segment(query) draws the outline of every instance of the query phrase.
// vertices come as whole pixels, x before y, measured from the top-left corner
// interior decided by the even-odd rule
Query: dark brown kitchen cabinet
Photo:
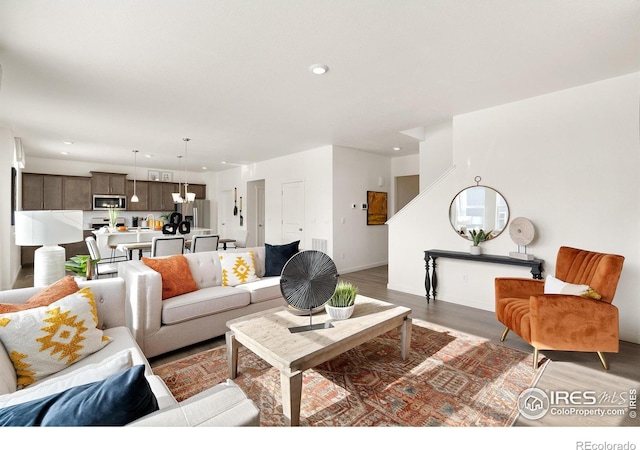
[[[206,185],[198,184],[189,184],[188,188],[190,193],[191,192],[192,192],[196,194],[196,199],[206,199]]]
[[[126,174],[121,174],[101,172],[91,172],[92,190],[92,194],[126,195]]]
[[[68,176],[63,176],[63,209],[72,210],[92,210],[92,186],[90,177]]]
[[[58,210],[63,209],[63,177],[56,175],[46,175],[42,174],[22,173],[22,210]]]
[[[159,211],[166,212],[175,210],[175,205],[172,198],[172,192],[178,192],[178,183],[156,182],[148,182],[148,210],[153,211]]]
[[[138,203],[131,202],[131,198],[134,192],[134,180],[127,180],[127,211],[149,211],[149,187],[148,189],[149,182],[143,181],[136,181],[136,193],[139,199]]]

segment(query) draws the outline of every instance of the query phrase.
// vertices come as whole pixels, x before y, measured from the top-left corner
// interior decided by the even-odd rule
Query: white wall
[[[0,166],[4,172],[0,175],[0,289],[4,290],[12,287],[19,269],[19,248],[14,245],[15,239],[14,232],[14,228],[11,224],[11,167],[13,166],[14,144],[14,137],[12,132],[7,128],[0,126]]]
[[[388,233],[387,225],[367,225],[367,211],[360,208],[362,203],[367,203],[367,191],[387,192],[388,206],[388,218],[391,210],[390,203],[390,180],[391,174],[389,158],[348,148],[335,146],[333,156],[333,228],[334,232],[333,257],[339,272],[343,273],[386,264],[388,259],[388,249],[387,245]],[[351,207],[356,203],[356,208]]]
[[[425,139],[421,141],[419,147],[420,169],[420,192],[424,190],[440,177],[442,173],[451,167],[452,163],[453,129],[453,122],[449,120],[424,128],[424,133]]]
[[[538,238],[528,247],[529,252],[544,260],[545,273],[554,273],[557,250],[562,245],[621,254],[627,257],[614,303],[619,309],[621,339],[640,344],[640,310],[637,305],[640,289],[637,281],[640,274],[640,203],[637,196],[640,191],[640,138],[639,127],[640,73],[620,77],[456,117],[453,121],[453,170],[425,191],[389,223],[389,288],[424,295],[424,251],[431,248],[468,251],[468,242],[453,233],[448,220],[448,207],[454,195],[464,187],[474,185],[474,176],[482,176],[482,183],[501,192],[509,205],[512,218],[523,216],[533,221]],[[438,266],[439,299],[492,311],[494,307],[493,279],[497,276],[529,276],[526,269],[505,266],[441,259]],[[517,247],[506,233],[484,244],[486,253],[506,255]]]
[[[333,243],[332,216],[332,146],[323,147],[228,170],[218,173],[216,181],[216,197],[220,199],[224,192],[238,188],[238,197],[247,198],[247,185],[248,181],[265,180],[265,242],[273,245],[285,243],[282,236],[282,214],[281,187],[283,183],[303,181],[305,188],[305,212],[304,237],[301,243],[301,248],[310,249],[312,238],[327,239],[330,250]],[[246,229],[248,220],[245,216],[244,226],[240,227],[239,222],[234,222],[234,229]],[[222,228],[220,216],[217,227]],[[249,243],[253,242],[253,238],[249,235]]]

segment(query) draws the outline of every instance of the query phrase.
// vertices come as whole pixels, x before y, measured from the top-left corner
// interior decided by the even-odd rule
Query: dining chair
[[[210,251],[216,251],[218,247],[219,235],[194,235],[192,239],[191,248],[191,253]]]
[[[117,263],[119,262],[128,260],[127,259],[126,255],[113,257],[102,260],[98,245],[94,237],[90,236],[85,239],[90,256],[91,261],[95,270],[95,277],[100,279],[100,276],[114,276],[118,274]]]
[[[184,236],[157,236],[152,238],[151,255],[152,257],[184,254],[185,240]]]

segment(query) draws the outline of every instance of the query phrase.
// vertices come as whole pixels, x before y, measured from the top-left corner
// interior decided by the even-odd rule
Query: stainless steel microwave
[[[126,210],[126,202],[127,204],[126,196],[116,195],[93,195],[93,210],[107,210],[115,208],[122,210]]]

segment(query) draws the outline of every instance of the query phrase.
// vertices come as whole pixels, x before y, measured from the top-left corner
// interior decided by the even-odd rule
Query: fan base
[[[308,331],[320,329],[324,329],[333,328],[333,326],[331,322],[325,322],[327,323],[312,324],[303,326],[291,327],[289,329],[290,333],[295,333]]]
[[[515,252],[510,252],[508,256],[515,259],[526,260],[531,260],[535,259],[534,255],[525,253]]]

